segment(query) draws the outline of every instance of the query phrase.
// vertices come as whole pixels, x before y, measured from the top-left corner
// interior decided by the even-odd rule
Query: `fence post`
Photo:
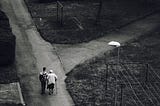
[[[100,0],[99,3],[98,12],[97,13],[96,20],[95,24],[98,25],[98,23],[100,20],[100,18],[102,10],[102,0]]]
[[[58,14],[59,16],[58,11],[58,0],[57,3],[57,24],[58,22]]]
[[[146,71],[145,75],[146,73],[145,78],[145,83],[148,83],[149,69],[149,64],[147,62],[146,67]]]
[[[61,27],[63,24],[63,7],[61,7]]]
[[[119,85],[121,86],[121,97],[120,106],[124,106],[123,103],[123,92],[124,84]]]
[[[57,3],[57,23],[59,23],[62,27],[63,23],[63,7],[62,2],[61,4],[58,0]]]
[[[107,91],[108,84],[107,83],[109,82],[107,81],[109,72],[108,73],[109,70],[107,62],[106,64],[106,89]]]

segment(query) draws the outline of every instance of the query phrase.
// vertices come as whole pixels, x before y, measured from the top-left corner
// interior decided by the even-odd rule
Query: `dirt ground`
[[[0,33],[1,35],[0,40],[1,44],[0,49],[1,51],[0,56],[1,54],[0,58],[1,56],[0,75],[0,83],[10,83],[18,81],[18,78],[15,65],[13,61],[12,63],[6,61],[8,58],[8,56],[10,60],[10,56],[11,56],[15,57],[11,54],[13,53],[14,55],[13,51],[12,51],[15,45],[13,44],[13,45],[11,48],[9,44],[10,43],[12,44],[11,42],[13,41],[14,43],[14,40],[10,39],[15,36],[13,34],[12,36],[11,29],[9,23],[9,21],[7,17],[4,12],[3,13],[0,6]],[[8,46],[7,47],[6,45],[8,42]],[[8,50],[9,48],[11,49],[9,50]],[[8,49],[6,48],[8,47]]]
[[[0,69],[0,74],[1,72],[0,77],[0,83],[5,84],[3,83],[8,83],[17,82],[19,79],[17,75],[17,73],[16,68],[14,64],[6,66],[1,66]]]
[[[62,89],[64,85],[63,81],[61,81],[62,80],[64,79],[60,78],[61,84],[60,82],[59,84],[59,88],[58,96],[52,97],[52,98],[46,95],[45,95],[44,99],[39,93],[39,83],[37,77],[38,74],[42,66],[48,64],[53,63],[51,68],[55,68],[61,70],[56,72],[61,75],[58,76],[60,76],[65,75],[59,71],[63,70],[56,67],[58,66],[59,68],[59,62],[57,59],[57,57],[53,57],[53,55],[50,50],[48,46],[49,45],[41,41],[43,40],[38,38],[36,34],[33,30],[35,30],[31,23],[30,19],[28,18],[28,14],[25,14],[26,10],[23,10],[22,6],[18,8],[16,7],[21,1],[22,0],[17,0],[17,2],[9,1],[7,2],[15,4],[15,5],[10,6],[9,4],[8,8],[14,7],[14,11],[13,13],[13,9],[7,9],[8,12],[11,17],[13,29],[17,36],[17,41],[19,41],[17,44],[18,49],[17,50],[17,60],[18,72],[21,78],[22,87],[25,99],[29,105],[34,106],[36,105],[41,106],[45,105],[50,106],[54,104],[56,103],[54,102],[62,103],[61,99],[66,99],[69,97],[66,98],[66,96],[62,97],[63,93],[64,93],[65,89]],[[106,57],[104,56],[96,58],[94,58],[92,62],[86,62],[82,65],[77,66],[73,71],[73,73],[68,74],[69,78],[65,81],[68,83],[68,88],[77,106],[78,105],[83,105],[85,106],[86,104],[91,105],[106,105],[106,95],[105,90],[106,82],[105,84],[106,78],[106,67],[104,63],[105,63]],[[141,46],[138,42],[138,44],[134,42],[130,44],[132,48],[136,47],[132,51],[136,50],[138,54],[140,53],[144,56],[145,53],[148,57],[149,60],[151,55],[147,55],[147,51],[143,54],[139,50],[145,51],[146,49],[142,49],[147,45]],[[113,50],[113,53],[109,53],[114,57],[110,59],[108,57],[107,60],[113,60],[114,63],[116,58],[116,54]],[[128,58],[132,58],[133,54],[129,52],[128,53]],[[152,46],[157,45],[158,47],[158,40],[156,44],[150,43]],[[155,36],[156,41],[157,39],[159,34],[157,31],[157,36]],[[126,50],[130,51],[130,48],[128,48],[124,46]],[[157,59],[156,55],[152,55],[153,57],[155,56],[154,60],[155,59]],[[123,54],[123,47],[122,48],[121,55]],[[36,65],[37,63],[39,67],[37,69]],[[151,37],[152,34],[147,35]],[[150,41],[149,38],[146,42]],[[113,75],[109,78],[112,79]],[[107,103],[111,102],[110,99]],[[58,64],[54,61],[58,61]],[[33,42],[34,40],[38,42]],[[92,102],[92,101],[96,101],[97,102]],[[17,16],[15,19],[15,15]],[[31,48],[31,44],[32,42],[32,46]],[[136,55],[134,56],[138,56],[140,55]],[[97,86],[99,87],[97,90]],[[67,99],[66,102],[67,103],[68,103]],[[154,38],[153,41],[155,42]],[[146,57],[143,58],[147,59]],[[134,99],[131,100],[135,100],[135,97]],[[19,20],[16,19],[18,18]],[[23,41],[25,42],[20,42]],[[24,54],[26,55],[21,55]],[[37,62],[36,60],[37,57]]]
[[[149,104],[146,106],[154,105],[158,105],[160,102],[158,99],[160,94],[159,93],[160,84],[154,82],[159,82],[160,80],[159,78],[160,74],[159,68],[160,62],[159,56],[160,48],[159,50],[160,40],[159,34],[160,35],[159,27],[156,27],[158,28],[154,30],[148,34],[135,39],[131,42],[128,42],[124,45],[120,47],[120,63],[127,63],[124,65],[122,64],[122,66],[118,66],[121,71],[118,71],[118,80],[117,84],[118,88],[118,98],[117,96],[118,101],[117,104],[120,103],[121,99],[120,94],[121,96],[121,84],[124,84],[126,86],[124,92],[123,97],[125,98],[123,104],[124,102],[126,106],[138,106],[144,104]],[[80,65],[73,69],[71,73],[69,73],[67,79],[66,78],[67,87],[73,99],[76,104],[76,106],[87,105],[91,105],[93,104],[97,106],[99,105],[104,106],[108,104],[109,105],[113,105],[114,101],[114,97],[115,87],[116,68],[117,66],[115,65],[110,65],[108,69],[106,65],[108,63],[112,64],[117,62],[117,49],[114,50],[109,52],[102,56],[97,57]],[[145,84],[146,78],[146,70],[149,69],[148,74],[149,74],[148,79],[149,83]],[[145,63],[149,63],[150,68],[145,68],[147,67]],[[107,69],[110,70],[109,74],[107,74]],[[108,89],[107,93],[106,89]],[[108,81],[107,83],[105,82]],[[133,85],[136,84],[138,85]],[[96,102],[91,102],[94,101]]]
[[[114,0],[111,0],[103,1],[102,10],[100,17],[100,19],[96,26],[95,23],[97,18],[97,12],[99,7],[99,3],[95,0],[91,1],[82,1],[78,2],[74,1],[63,1],[61,2],[64,7],[63,14],[63,26],[60,25],[57,21],[56,14],[57,16],[56,7],[56,2],[48,3],[40,3],[36,1],[38,0],[25,0],[28,5],[29,10],[36,25],[42,37],[47,41],[52,42],[50,43],[69,44],[73,44],[77,43],[88,42],[94,39],[99,38],[114,30],[117,30],[122,27],[134,21],[149,15],[159,10],[159,6],[155,4],[148,3],[137,0],[132,1],[124,0],[114,2]]]
[[[81,4],[75,3],[69,3],[65,5],[66,11],[65,19],[63,28],[56,24],[56,3],[50,4],[51,3],[41,4],[35,2],[33,3],[32,1],[27,4],[31,13],[35,23],[42,37],[46,40],[52,43],[77,43],[91,40],[105,35],[110,30],[116,30],[120,27],[125,25],[136,20],[141,17],[141,18],[157,10],[156,6],[153,4],[141,4],[137,5],[136,2],[129,4],[125,1],[126,5],[121,2],[117,2],[121,4],[107,4],[110,6],[106,6],[105,14],[107,14],[110,16],[103,16],[101,22],[107,24],[100,24],[96,30],[97,32],[102,31],[102,34],[98,34],[95,32],[90,33],[90,30],[93,31],[92,26],[93,24],[95,13],[93,13],[92,9],[87,7],[97,6],[96,2],[91,5],[85,2],[79,3]],[[94,58],[92,61],[88,61],[72,70],[72,72],[68,74],[68,78],[66,80],[67,88],[71,95],[76,105],[76,106],[89,105],[97,105],[106,106],[106,104],[113,105],[114,101],[114,83],[110,83],[115,80],[115,66],[110,68],[110,70],[114,70],[109,77],[106,77],[106,67],[105,63],[109,60],[115,62],[117,58],[116,55],[116,50],[105,56],[99,56],[98,58]],[[117,74],[123,76],[120,81],[124,83],[128,83],[132,85],[125,88],[126,92],[125,93],[125,98],[129,97],[125,102],[127,106],[138,106],[142,104],[146,104],[148,100],[148,105],[158,105],[159,101],[156,99],[160,97],[156,95],[156,94],[152,92],[148,94],[151,90],[149,89],[151,88],[155,90],[160,85],[156,85],[156,88],[150,85],[143,85],[149,90],[145,91],[144,89],[141,84],[138,87],[131,84],[135,83],[134,79],[139,83],[141,83],[137,77],[141,76],[140,74],[145,71],[138,72],[136,69],[133,77],[131,73],[126,73],[126,68],[120,67],[121,71]],[[143,36],[144,38],[135,39],[135,41],[133,42],[126,43],[126,46],[121,46],[121,61],[125,61],[132,62],[137,61],[142,63],[147,61],[155,69],[154,65],[150,63],[149,60],[154,59],[148,52],[148,47],[145,45],[141,45],[141,41],[137,40],[146,38]],[[69,24],[67,19],[74,16],[77,17],[85,28],[84,30],[80,30],[75,27],[74,23]],[[120,86],[118,86],[118,103],[120,103]],[[106,92],[106,87],[108,83],[109,87],[107,87],[109,92]],[[138,92],[142,92],[141,95],[137,96]],[[112,8],[118,5],[120,7]],[[72,13],[73,8],[76,10]],[[77,35],[74,31],[78,31]],[[135,89],[130,89],[132,86]],[[92,14],[85,14],[90,12]],[[89,30],[85,27],[91,28]],[[144,82],[144,77],[141,77],[143,80]],[[129,94],[129,92],[133,92],[134,93]],[[85,9],[88,11],[85,13]],[[80,14],[76,11],[80,11]],[[143,97],[149,97],[146,99]],[[153,96],[154,94],[158,97]],[[105,30],[103,33],[103,28]],[[126,67],[131,67],[130,65]],[[144,68],[140,68],[144,70],[145,67]],[[108,81],[106,85],[106,80]],[[153,34],[149,34],[149,36]],[[149,41],[148,37],[146,37]],[[133,94],[134,96],[130,95]]]

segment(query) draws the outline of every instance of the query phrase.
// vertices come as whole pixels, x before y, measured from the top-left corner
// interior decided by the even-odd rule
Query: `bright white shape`
[[[111,41],[107,44],[111,46],[115,46],[118,47],[122,45],[118,42],[116,41],[115,41]]]
[[[41,23],[42,19],[42,18],[39,18]]]

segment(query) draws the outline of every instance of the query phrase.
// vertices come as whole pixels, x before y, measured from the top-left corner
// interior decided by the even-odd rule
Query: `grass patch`
[[[0,66],[4,65],[8,65],[13,63],[15,59],[15,39],[16,39],[14,35],[13,36],[12,31],[9,24],[9,20],[7,16],[6,16],[4,12],[0,11],[0,27],[1,25],[0,30],[0,52],[1,50],[0,55]]]
[[[117,60],[116,54],[117,56],[117,51],[116,49],[107,53],[104,55],[97,57],[82,64],[77,66],[69,73],[66,75],[68,76],[66,80],[67,88],[71,95],[76,105],[77,106],[92,106],[90,105],[99,106],[105,106],[111,104],[113,105],[114,101],[115,83],[116,66],[111,67],[110,65],[109,69],[110,71],[107,78],[106,75],[106,63],[115,63]],[[159,55],[160,49],[160,32],[157,27],[154,31],[147,35],[144,35],[138,38],[131,42],[126,43],[125,45],[120,47],[120,61],[123,62],[140,62],[144,63],[146,62],[150,64],[153,68],[157,75],[160,75],[160,70],[159,72],[160,66],[160,53]],[[152,82],[146,85],[145,83],[143,86],[145,90],[142,89],[141,85],[132,85],[133,89],[129,88],[131,87],[125,87],[124,90],[124,102],[126,106],[130,106],[141,105],[138,103],[140,103],[136,98],[136,97],[137,96],[142,103],[144,104],[146,103],[150,105],[157,105],[155,101],[152,97],[156,95],[160,96],[159,92],[158,94],[158,90],[160,88],[160,84],[156,84],[156,86],[152,83],[155,81],[160,80],[156,76],[152,76],[153,74],[151,70],[149,73],[150,76],[149,81]],[[146,66],[143,66],[143,64],[139,64],[137,65],[128,65],[127,67],[132,70],[128,71],[124,70],[124,68],[119,66],[118,77],[118,96],[117,100],[118,100],[117,104],[119,104],[121,99],[120,95],[121,95],[120,91],[121,89],[119,84],[123,82],[128,83],[127,78],[129,81],[129,83],[137,83],[137,81],[130,79],[136,78],[140,83],[144,83],[145,79]],[[126,78],[123,77],[122,72],[125,74]],[[157,92],[157,93],[153,93],[153,88]],[[134,93],[133,95],[133,90],[135,91],[136,95],[135,97]],[[107,81],[107,85],[106,84],[106,77],[108,82]],[[148,99],[151,98],[152,102]],[[151,93],[152,91],[153,95],[151,95],[150,91]],[[106,85],[107,89],[106,91]]]
[[[63,23],[64,23],[62,27],[56,22],[56,2],[48,3],[40,3],[36,0],[25,0],[33,19],[42,37],[47,41],[52,42],[50,43],[69,44],[80,43],[84,42],[88,42],[94,39],[101,38],[99,37],[105,36],[110,32],[118,29],[128,24],[145,17],[158,11],[159,10],[159,6],[155,3],[151,3],[143,2],[139,0],[131,0],[133,1],[123,0],[114,2],[114,0],[103,0],[103,6],[101,14],[100,21],[99,20],[96,26],[95,24],[96,18],[99,5],[99,2],[95,0],[87,0],[81,1],[78,3],[75,1],[62,1],[62,3],[64,7],[64,19]],[[77,24],[74,21],[75,16],[78,19],[83,29],[80,29]]]
[[[14,64],[6,66],[1,66],[0,69],[0,74],[1,72],[0,77],[0,83],[3,84],[15,82],[19,81],[17,74],[17,72]]]
[[[15,37],[12,33],[9,23],[9,19],[8,18],[5,14],[5,13],[0,10],[0,27],[1,25],[0,30],[0,83],[4,83],[2,84],[8,83],[17,82],[18,80],[17,74],[14,63],[15,55]]]

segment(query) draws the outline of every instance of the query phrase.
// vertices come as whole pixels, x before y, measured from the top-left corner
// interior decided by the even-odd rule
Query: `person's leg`
[[[51,88],[51,94],[53,94],[53,88]]]
[[[54,84],[52,84],[52,93],[53,95],[54,85]]]
[[[44,88],[43,89],[45,94],[46,84],[46,82],[44,82],[44,87],[43,85]]]
[[[51,95],[51,88],[49,88],[49,95]]]
[[[44,88],[44,84],[45,83],[41,82],[41,94],[44,94],[45,93]]]
[[[53,84],[50,84],[50,92],[52,95],[53,91]]]
[[[41,94],[43,94],[43,83],[41,81]]]
[[[44,82],[42,82],[42,94],[46,93],[45,92],[46,83]]]
[[[48,87],[49,91],[49,95],[51,95],[51,85],[49,83]]]

